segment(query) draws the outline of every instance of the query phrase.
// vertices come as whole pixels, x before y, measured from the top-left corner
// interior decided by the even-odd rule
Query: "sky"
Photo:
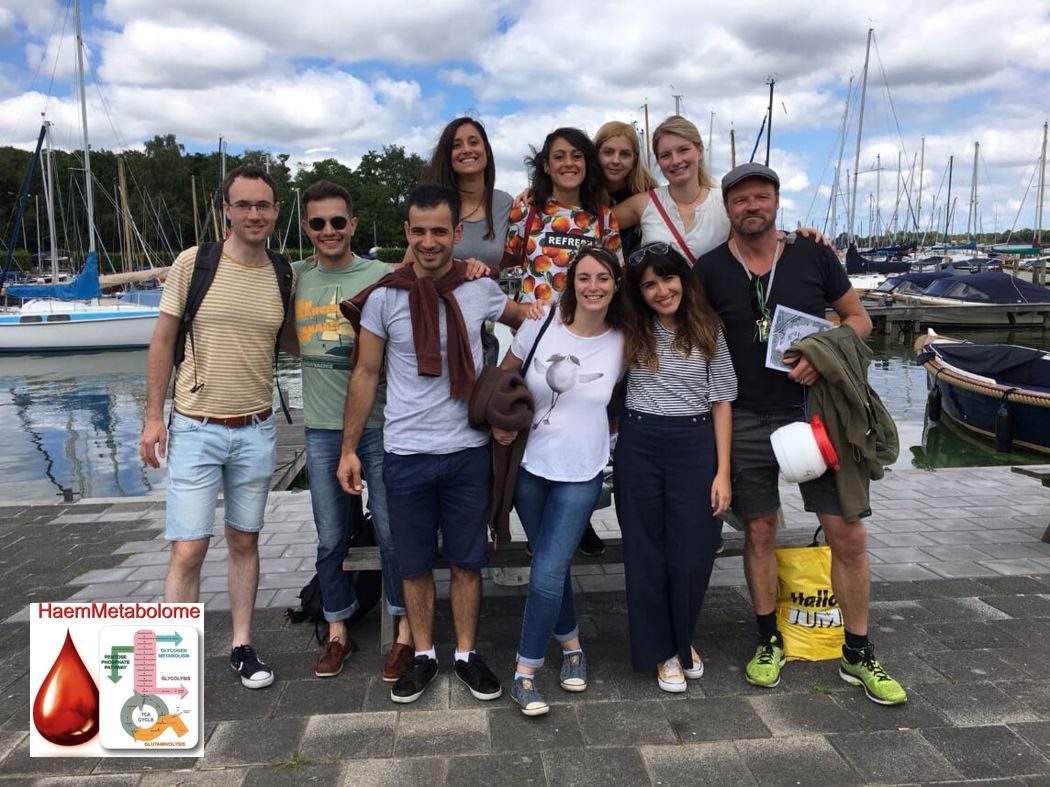
[[[427,159],[445,123],[465,113],[483,120],[497,157],[497,186],[515,194],[527,184],[523,159],[556,126],[578,126],[590,135],[606,120],[635,121],[644,132],[646,103],[651,129],[679,106],[705,138],[708,167],[718,179],[730,168],[730,129],[735,131],[737,164],[749,159],[767,109],[770,79],[775,80],[770,163],[782,176],[782,226],[804,224],[830,230],[829,201],[849,94],[840,194],[855,169],[859,98],[867,31],[873,28],[855,213],[856,233],[867,234],[876,216],[891,229],[896,205],[901,227],[908,216],[903,190],[919,203],[919,154],[924,145],[920,227],[944,229],[949,160],[952,156],[952,231],[967,231],[975,145],[978,141],[977,230],[1035,227],[1042,127],[1050,115],[1050,7],[1044,0],[974,0],[950,5],[936,0],[842,2],[620,2],[585,3],[560,0],[389,0],[379,3],[345,0],[176,0],[83,0],[82,22],[87,61],[89,129],[93,148],[135,149],[154,135],[173,133],[189,151],[215,151],[221,134],[232,152],[248,149],[287,153],[293,166],[333,157],[353,168],[364,153],[397,143]],[[0,144],[33,147],[42,111],[54,122],[55,144],[66,149],[79,145],[70,0],[0,0]],[[837,229],[845,230],[848,198],[836,199]],[[766,157],[763,137],[756,160]]]

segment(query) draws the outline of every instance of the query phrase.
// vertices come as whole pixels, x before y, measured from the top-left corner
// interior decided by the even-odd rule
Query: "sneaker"
[[[560,677],[560,685],[562,689],[572,692],[582,692],[587,688],[586,665],[584,654],[579,651],[563,655]]]
[[[725,551],[725,546],[724,537],[720,537],[719,543],[715,550],[715,555],[722,555]]]
[[[679,693],[687,691],[686,679],[677,656],[674,656],[658,665],[657,670],[657,675],[659,688],[666,692],[673,693]]]
[[[314,666],[314,674],[318,677],[334,677],[341,673],[344,663],[356,649],[348,637],[346,641],[328,639],[322,647]]]
[[[502,694],[502,689],[498,679],[486,665],[483,659],[476,653],[471,653],[466,661],[456,659],[455,666],[455,671],[460,680],[465,684],[476,699],[488,701],[499,698]]]
[[[906,703],[907,695],[902,686],[888,675],[874,656],[874,648],[870,644],[860,651],[860,658],[855,664],[848,661],[844,654],[840,662],[839,674],[842,679],[851,685],[862,686],[868,699],[880,705],[896,705]]]
[[[407,673],[414,655],[414,650],[412,646],[399,643],[395,641],[391,646],[386,657],[382,673],[382,681],[388,683],[395,683]]]
[[[773,688],[779,684],[781,667],[785,664],[784,652],[782,642],[776,635],[772,635],[768,641],[760,642],[756,649],[755,654],[745,667],[745,676],[748,682],[754,685],[767,688]]]
[[[699,679],[704,675],[704,663],[695,648],[691,647],[691,654],[692,662],[691,667],[683,669],[686,678],[694,680]]]
[[[255,689],[263,688],[272,684],[274,680],[273,670],[259,658],[251,645],[240,645],[232,649],[230,655],[230,664],[232,669],[239,674],[243,685],[248,688]]]
[[[579,544],[578,549],[580,553],[586,556],[596,557],[604,554],[605,550],[605,544],[589,524],[587,529],[583,535]]]
[[[524,715],[529,716],[536,716],[548,713],[549,706],[535,686],[533,679],[529,678],[515,678],[512,685],[511,694],[512,699],[517,703]]]
[[[391,701],[404,704],[411,703],[419,699],[436,676],[438,670],[437,661],[427,656],[414,656],[404,676],[397,680],[391,691]]]

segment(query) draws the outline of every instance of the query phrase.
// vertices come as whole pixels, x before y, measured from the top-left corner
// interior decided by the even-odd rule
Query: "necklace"
[[[688,201],[682,201],[676,198],[669,188],[668,192],[676,204],[680,206],[689,206],[695,204],[701,197],[703,193],[703,188],[702,186],[698,188],[696,196],[692,199]]]
[[[470,211],[461,213],[460,220],[463,221],[468,219],[476,214],[481,208],[484,203],[484,197],[482,197],[474,206]]]

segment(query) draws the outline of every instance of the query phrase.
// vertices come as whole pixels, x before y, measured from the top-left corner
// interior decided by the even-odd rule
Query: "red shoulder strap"
[[[519,250],[518,266],[524,267],[528,239],[530,232],[530,228],[537,213],[535,207],[530,204],[523,228],[523,233],[521,239],[521,244]]]
[[[680,247],[691,266],[696,264],[696,259],[666,211],[659,199],[654,189],[649,189],[648,194],[651,200]]]

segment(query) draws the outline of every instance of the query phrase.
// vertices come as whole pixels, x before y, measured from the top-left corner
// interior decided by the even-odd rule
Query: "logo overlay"
[[[200,756],[203,752],[202,676],[203,604],[45,602],[30,604],[30,755],[36,757]]]

